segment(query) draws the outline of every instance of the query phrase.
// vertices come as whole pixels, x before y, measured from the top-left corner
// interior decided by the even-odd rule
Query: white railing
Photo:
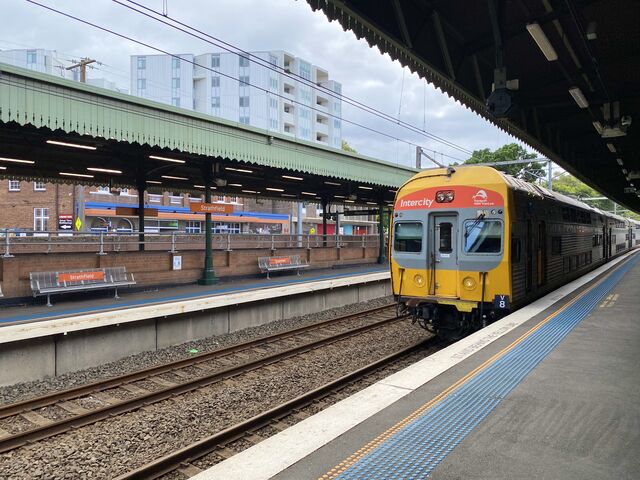
[[[142,244],[144,250],[176,252],[183,250],[203,250],[205,243],[205,233],[188,233],[181,231],[154,233],[144,233],[142,238],[140,232],[79,232],[57,231],[38,232],[28,231],[23,232],[6,229],[0,231],[0,243],[4,257],[11,257],[18,254],[92,252],[102,255],[114,252],[139,251]],[[212,236],[212,245],[214,250],[231,251],[245,249],[268,249],[273,251],[291,248],[317,248],[378,247],[379,239],[378,235],[341,235],[329,234],[325,237],[321,234],[310,235],[280,234],[267,235],[259,234],[214,234]]]

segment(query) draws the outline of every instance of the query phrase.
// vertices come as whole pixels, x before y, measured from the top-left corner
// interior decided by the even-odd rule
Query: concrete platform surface
[[[546,478],[561,479],[609,478],[636,479],[640,470],[640,376],[637,359],[640,345],[640,253],[615,260],[494,324],[278,434],[194,477],[198,480],[224,478],[296,480],[316,478],[365,479],[379,478],[494,479]],[[491,388],[505,384],[500,393],[483,393],[481,385],[485,379]],[[463,412],[446,416],[447,401]],[[489,377],[491,369],[503,368],[496,378]],[[431,464],[416,469],[428,457]],[[477,402],[483,410],[473,414]],[[468,383],[471,393],[462,391]]]
[[[0,327],[13,323],[46,320],[77,315],[102,312],[185,300],[189,300],[218,295],[251,290],[298,284],[309,282],[371,273],[388,272],[388,268],[370,264],[328,269],[309,270],[299,276],[294,273],[272,274],[272,278],[249,278],[224,281],[212,286],[203,286],[195,284],[158,289],[138,290],[119,289],[120,299],[113,299],[113,289],[77,294],[64,294],[52,296],[53,307],[47,307],[45,297],[39,297],[31,303],[13,306],[8,305],[0,308]]]

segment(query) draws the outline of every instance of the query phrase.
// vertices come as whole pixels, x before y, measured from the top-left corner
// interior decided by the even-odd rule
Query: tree
[[[472,156],[463,163],[466,164],[491,163],[507,161],[535,159],[537,155],[531,152],[527,152],[525,148],[515,143],[511,143],[503,146],[493,151],[487,148],[473,151]],[[538,162],[530,162],[532,163],[495,166],[497,169],[515,177],[530,182],[536,182],[539,178],[544,176],[545,170],[543,164]]]
[[[343,139],[342,142],[342,150],[352,153],[358,154],[357,150],[350,146],[348,142],[347,141]]]

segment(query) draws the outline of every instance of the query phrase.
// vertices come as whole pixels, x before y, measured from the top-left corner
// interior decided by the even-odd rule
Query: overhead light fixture
[[[377,205],[377,203],[373,202],[365,202],[369,205]]]
[[[616,149],[614,144],[610,143],[607,143],[606,145],[610,152],[615,153],[616,153]]]
[[[94,178],[94,176],[92,175],[86,174],[82,174],[67,172],[59,172],[59,175],[66,176],[76,177],[87,178]]]
[[[231,167],[225,167],[225,170],[232,171],[234,171],[244,173],[248,173],[250,174],[254,172],[252,170],[235,168]]]
[[[120,174],[124,173],[122,171],[113,169],[108,169],[93,167],[88,167],[87,170],[89,171],[107,173]]]
[[[7,167],[1,166],[0,165],[0,170],[6,170]]]
[[[194,185],[194,188],[200,188],[204,189],[206,187],[203,185]]]
[[[617,158],[616,160],[619,165],[622,166],[624,163],[622,159],[621,158]]]
[[[347,202],[345,203],[356,203],[354,202],[356,201],[347,199],[343,201]]]
[[[284,189],[270,187],[266,187],[266,190],[276,192],[284,192]]]
[[[287,194],[283,193],[282,195],[281,193],[281,196],[286,197],[290,197],[294,198],[297,196],[292,194]]]
[[[628,172],[627,171],[625,168],[622,168],[621,170],[624,175],[627,175]]]
[[[571,95],[577,104],[580,108],[586,108],[590,105],[588,101],[579,87],[573,87],[569,89],[570,96]]]
[[[595,121],[591,123],[593,124],[593,125],[599,135],[602,135],[603,131],[603,129],[602,125],[600,121]]]
[[[548,61],[554,61],[558,59],[558,55],[553,46],[539,24],[540,23],[535,22],[526,25],[527,30],[536,43],[539,48],[542,52],[545,57]]]
[[[166,175],[162,175],[161,178],[169,179],[174,180],[188,180],[188,178],[184,177],[172,176]]]
[[[328,185],[337,186],[341,186],[341,184],[336,182],[326,181],[324,181],[324,184]]]
[[[31,160],[13,159],[15,158],[0,157],[0,161],[15,163],[26,164],[33,164],[36,162]]]
[[[232,184],[228,184],[228,186],[235,187],[242,187],[242,184],[238,184],[234,183]]]
[[[161,181],[147,180],[146,183],[153,184],[162,184],[162,182]]]
[[[366,190],[373,190],[373,187],[363,186],[358,186],[359,189]]]
[[[317,194],[312,192],[308,192],[302,191],[301,194],[305,195],[316,196]]]
[[[242,190],[243,193],[257,194],[261,192],[250,190]]]
[[[92,146],[79,144],[63,142],[51,140],[47,140],[45,143],[59,146],[63,146],[81,149],[90,150],[96,150],[97,148],[98,147]]]
[[[335,195],[335,198],[340,198],[342,199],[347,198],[345,196],[341,195]]]
[[[293,180],[302,181],[305,179],[301,177],[282,175],[282,178]]]
[[[149,158],[152,159],[164,161],[169,162],[182,164],[186,163],[185,160],[171,158],[159,156],[151,155],[149,155]]]

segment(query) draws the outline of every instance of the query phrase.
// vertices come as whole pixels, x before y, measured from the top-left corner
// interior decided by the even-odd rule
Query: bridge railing
[[[59,231],[23,232],[6,229],[0,231],[0,256],[9,257],[19,254],[54,253],[94,252],[100,254],[140,250],[140,245],[144,245],[144,250],[176,252],[190,250],[204,250],[205,234],[176,231],[156,233],[145,233],[142,240],[139,232],[77,232]],[[268,249],[273,251],[291,248],[315,248],[378,247],[379,241],[378,235],[354,235],[316,234],[312,235],[280,234],[218,233],[213,233],[213,250],[229,251],[247,249]]]

